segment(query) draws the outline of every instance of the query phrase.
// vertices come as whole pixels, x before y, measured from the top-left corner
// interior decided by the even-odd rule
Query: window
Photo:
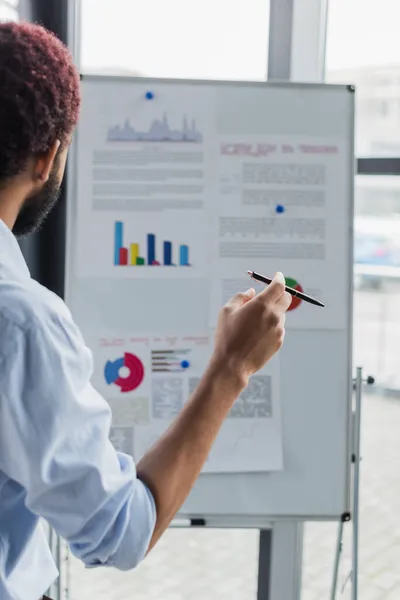
[[[365,171],[360,171],[356,183],[355,212],[355,295],[354,318],[354,363],[363,365],[368,374],[375,375],[379,387],[400,389],[399,365],[400,361],[400,341],[397,333],[400,322],[393,307],[400,303],[400,177],[394,176],[391,157],[400,157],[400,43],[398,33],[398,25],[400,18],[400,1],[394,0],[331,0],[328,21],[326,63],[326,81],[354,83],[356,87],[356,154],[365,159],[359,163]],[[371,175],[378,160],[380,176]]]
[[[397,308],[400,304],[400,172],[394,176],[400,155],[400,39],[398,33],[398,25],[400,18],[400,2],[395,0],[330,0],[327,38],[326,81],[352,83],[356,84],[356,153],[362,158],[356,183],[355,208],[355,280],[353,354],[354,364],[364,366],[365,375],[375,375],[378,389],[397,393],[400,388],[400,321]],[[391,567],[392,556],[397,546],[390,534],[397,517],[396,512],[390,510],[393,492],[390,483],[395,463],[394,454],[386,453],[389,447],[398,449],[396,423],[400,415],[397,404],[378,395],[364,399],[362,431],[362,469],[361,514],[365,513],[360,542],[360,586],[360,596],[374,595],[377,599],[386,597],[385,577],[390,578],[397,570]],[[377,506],[385,506],[386,529],[369,530],[369,523],[380,521],[380,517],[371,517]],[[368,538],[382,547],[380,555],[385,557],[379,569],[377,555],[367,557]],[[321,535],[319,525],[308,529],[308,540],[311,547],[313,533]],[[387,464],[385,473],[380,469],[379,464]],[[394,598],[399,593],[393,583]],[[378,485],[377,472],[381,480]]]
[[[0,21],[14,21],[18,20],[18,0],[0,0]]]
[[[144,76],[211,79],[265,80],[267,71],[269,0],[198,0],[112,0],[81,0],[81,39],[80,50],[82,71],[88,73],[108,73]]]
[[[377,156],[400,155],[400,43],[399,38],[400,2],[395,0],[330,0],[328,20],[326,60],[326,81],[334,83],[339,82],[355,84],[357,89],[357,126],[356,149],[359,156]]]
[[[167,0],[82,0],[81,67],[85,73],[109,73],[168,77],[224,79],[264,79],[267,71],[269,0]],[[207,598],[224,599],[256,597],[257,532],[252,531],[171,530],[136,572],[123,574],[110,570],[86,571],[73,557],[66,563],[71,575],[67,582],[72,597],[91,598],[95,589],[98,598]],[[356,83],[357,88],[357,155],[369,158],[400,156],[400,0],[330,0],[326,78],[328,82]],[[400,389],[400,321],[398,317],[400,301],[400,177],[358,175],[356,188],[354,362],[364,366],[367,374],[373,374],[382,386]],[[365,399],[363,413],[362,524],[360,546],[360,592],[362,597],[388,598],[396,595],[398,540],[396,527],[397,509],[392,493],[397,484],[394,463],[398,454],[398,430],[400,426],[400,413],[396,404],[378,396]],[[327,597],[330,591],[336,524],[317,524],[307,526],[303,595],[304,600]],[[306,35],[312,34],[315,22],[308,20],[304,11],[301,21]],[[343,576],[347,568],[349,541],[345,544]],[[283,30],[282,35],[283,44],[288,43]]]

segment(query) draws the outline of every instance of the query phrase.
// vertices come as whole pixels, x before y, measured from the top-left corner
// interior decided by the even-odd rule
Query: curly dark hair
[[[22,172],[26,167],[29,158],[48,152],[57,139],[63,147],[68,144],[78,119],[80,104],[80,84],[79,75],[68,48],[53,34],[37,24],[6,22],[0,24],[0,184]]]

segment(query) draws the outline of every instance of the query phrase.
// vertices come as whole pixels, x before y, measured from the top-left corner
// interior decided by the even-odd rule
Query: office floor
[[[258,548],[258,532],[237,530],[229,531],[214,530],[208,531],[177,529],[168,532],[159,545],[134,573],[120,573],[110,570],[84,570],[74,558],[69,562],[70,600],[204,600],[256,600]],[[400,593],[400,401],[371,396],[364,396],[362,469],[359,600],[399,600]],[[303,590],[302,600],[329,600],[329,594],[335,544],[336,525],[315,523],[306,526],[304,551]],[[348,527],[344,546],[340,584],[344,583],[350,568],[350,531]],[[343,595],[338,594],[338,598],[350,599],[350,587],[348,583]]]

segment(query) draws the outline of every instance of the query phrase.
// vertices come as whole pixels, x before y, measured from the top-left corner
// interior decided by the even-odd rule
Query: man
[[[246,386],[251,375],[262,367],[282,346],[284,335],[284,318],[292,298],[285,292],[283,275],[277,275],[272,284],[256,297],[253,289],[235,296],[220,312],[213,355],[198,388],[168,431],[136,466],[130,457],[116,452],[109,440],[110,412],[107,404],[91,386],[92,358],[67,308],[60,299],[31,279],[15,237],[29,233],[38,227],[56,202],[64,172],[68,148],[78,117],[80,99],[78,74],[68,51],[56,38],[38,25],[3,23],[0,27],[0,594],[1,600],[38,600],[58,575],[39,522],[41,516],[68,542],[73,553],[88,566],[113,566],[122,570],[133,569],[159,540],[190,491],[201,470],[221,426],[236,399]]]

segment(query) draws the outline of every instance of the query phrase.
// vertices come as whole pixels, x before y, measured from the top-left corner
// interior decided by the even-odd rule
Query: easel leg
[[[354,480],[353,503],[353,529],[352,552],[352,575],[351,579],[352,585],[352,591],[351,600],[358,600],[358,555],[359,533],[359,497],[360,475],[360,459],[361,425],[361,409],[362,399],[363,377],[362,368],[358,367],[356,372],[355,393],[356,400],[355,407],[355,420],[354,443]]]
[[[259,560],[258,579],[257,600],[270,600],[270,584],[272,560],[272,529],[262,529],[259,534]]]
[[[274,524],[272,530],[260,532],[260,543],[258,600],[300,600],[301,590],[302,557],[303,537],[303,524],[298,522],[279,522]]]
[[[61,565],[61,539],[49,525],[48,540],[50,549],[53,556],[54,561],[59,572],[59,578],[55,581],[47,592],[48,595],[55,600],[61,600],[61,580],[62,576]]]
[[[333,577],[331,593],[331,600],[336,600],[336,594],[337,590],[340,561],[342,549],[343,535],[343,530],[344,522],[345,521],[341,520],[338,526],[337,543],[336,547],[334,567],[333,573]]]
[[[356,370],[356,377],[352,384],[355,391],[355,406],[353,414],[353,450],[352,454],[353,472],[352,522],[353,535],[352,536],[352,567],[349,577],[346,581],[351,580],[351,600],[358,600],[358,561],[359,539],[359,499],[360,481],[361,441],[361,418],[363,379],[363,369],[359,366]],[[339,522],[338,531],[331,595],[331,600],[336,600],[339,567],[342,548],[343,532],[344,521]],[[374,377],[369,377],[365,380],[368,385],[374,384]]]

